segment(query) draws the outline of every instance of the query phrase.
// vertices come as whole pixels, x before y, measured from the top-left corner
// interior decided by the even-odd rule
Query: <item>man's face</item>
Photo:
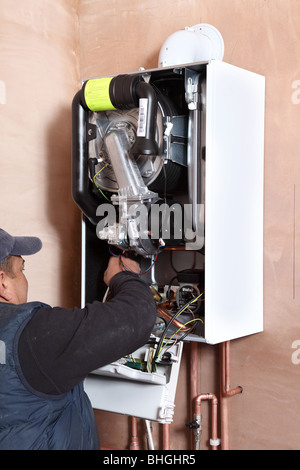
[[[4,278],[2,275],[2,282],[5,283],[5,294],[4,298],[8,303],[19,304],[27,302],[28,282],[24,274],[24,259],[20,256],[12,256],[12,271],[13,275],[9,276],[8,274],[4,273]]]

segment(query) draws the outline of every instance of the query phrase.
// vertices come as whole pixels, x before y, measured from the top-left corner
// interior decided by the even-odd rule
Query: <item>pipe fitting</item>
[[[152,86],[143,80],[141,76],[137,74],[131,75],[122,74],[114,77],[107,77],[92,79],[85,82],[82,88],[82,103],[85,109],[92,111],[103,111],[113,109],[125,110],[139,107],[139,123],[136,140],[131,150],[132,155],[158,155],[159,150],[156,140],[156,125],[157,109],[158,103],[156,94]]]

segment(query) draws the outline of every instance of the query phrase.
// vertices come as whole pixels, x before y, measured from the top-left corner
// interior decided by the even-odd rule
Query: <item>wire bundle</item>
[[[189,308],[191,304],[197,301],[203,294],[203,292],[188,302],[175,313],[169,321],[166,326],[164,332],[161,337],[157,346],[155,354],[153,358],[152,366],[152,370],[154,369],[156,361],[157,361],[159,356],[165,349],[166,351],[167,346],[172,340],[179,332],[183,328],[188,324],[193,323],[191,327],[178,339],[176,339],[170,346],[178,342],[183,340],[193,330],[196,325],[196,322],[199,321],[203,322],[201,318],[194,318],[188,321],[179,328],[176,331],[167,341],[164,345],[164,343],[168,330],[176,318],[178,318],[183,312]]]

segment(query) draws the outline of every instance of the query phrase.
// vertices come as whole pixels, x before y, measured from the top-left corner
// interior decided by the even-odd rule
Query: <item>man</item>
[[[0,450],[21,449],[100,449],[99,440],[93,411],[88,398],[83,389],[83,380],[91,371],[132,352],[147,342],[155,321],[156,311],[155,304],[149,288],[137,275],[123,270],[119,258],[114,257],[110,259],[104,275],[104,282],[109,286],[111,294],[110,300],[105,303],[96,301],[83,308],[66,309],[58,307],[53,308],[41,302],[27,302],[28,283],[24,274],[24,261],[22,256],[31,255],[38,252],[43,245],[37,237],[14,237],[0,228]],[[133,272],[139,270],[139,264],[127,258],[126,264]]]

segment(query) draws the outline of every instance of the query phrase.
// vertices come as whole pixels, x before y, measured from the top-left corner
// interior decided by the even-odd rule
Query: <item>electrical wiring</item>
[[[109,290],[110,290],[108,286],[103,297],[102,301],[104,304],[107,300],[109,294]]]
[[[165,329],[165,332],[163,336],[162,336],[157,348],[157,357],[158,357],[162,350],[162,345],[165,340],[167,332],[167,331],[175,318],[176,318],[184,312],[182,310],[179,314],[178,312],[173,318],[172,317]],[[189,322],[186,322],[186,323],[179,327],[177,331],[173,334],[171,338],[172,338],[176,335],[178,331],[182,330]],[[184,335],[182,338],[187,336],[190,332],[190,330],[188,330]],[[189,321],[191,322],[197,319],[193,319]],[[199,320],[203,321],[200,319],[199,319]]]
[[[140,275],[140,276],[143,275],[147,274],[153,267],[157,259],[158,255],[158,250],[150,266],[143,272],[136,272],[132,271],[129,267],[126,266],[122,259],[122,257],[120,254],[120,259],[122,267],[127,271],[132,272],[135,274]],[[159,251],[159,246],[158,249]]]
[[[180,330],[187,325],[191,323],[195,322],[199,321],[203,323],[203,320],[200,318],[194,318],[188,321],[179,328],[177,330],[168,340],[164,345],[163,347],[162,344],[158,353],[157,358],[164,350],[166,353],[166,347],[168,350],[167,346],[173,338],[173,337],[177,335]],[[175,343],[183,340],[183,338],[187,336],[196,325],[195,323],[194,324],[185,334],[181,336],[181,338],[175,340],[169,347],[170,347],[175,344]]]
[[[174,320],[181,315],[184,311],[188,309],[191,304],[195,302],[202,296],[204,292],[203,292],[196,297],[188,302],[175,313],[169,321],[166,326],[164,332],[159,341],[158,346],[157,345],[155,356],[154,354],[152,365],[154,371],[155,363],[156,361],[160,352],[168,330]],[[180,330],[186,325],[182,325],[179,329]],[[186,333],[188,334],[191,332],[189,331]],[[184,338],[186,335],[185,333]]]
[[[146,272],[149,272],[152,268],[153,267],[158,255],[158,251],[157,250],[156,256],[150,267],[143,273],[135,273],[139,275],[146,274]],[[107,289],[104,296],[102,301],[105,302],[107,301],[109,294],[109,288],[107,288]],[[122,255],[113,253],[113,252],[109,246],[109,251],[112,256],[116,257],[120,257],[121,263],[122,264],[121,256]],[[127,270],[131,272],[134,272],[129,269],[129,268],[125,270]],[[158,249],[159,251],[159,247],[160,247],[159,245]]]
[[[173,302],[171,299],[170,294],[171,290],[171,286],[174,280],[177,279],[178,275],[176,274],[171,280],[169,283],[166,295],[169,302],[172,307],[174,303]]]
[[[113,253],[113,252],[109,246],[109,253],[114,257],[120,257],[120,254],[117,254]]]
[[[167,330],[174,320],[186,310],[188,309],[190,305],[197,301],[203,294],[203,292],[196,297],[189,301],[174,314],[168,323],[166,327],[165,333],[165,335]]]
[[[103,192],[97,184],[95,180],[96,176],[102,172],[107,165],[105,165],[94,175],[93,180],[93,181],[95,185],[100,192],[104,198],[110,202],[110,200]]]
[[[132,270],[127,266],[126,265],[122,259],[122,254],[117,254],[113,253],[113,252],[109,246],[109,251],[111,255],[115,257],[119,257],[122,266],[125,271],[131,272],[140,276],[143,275],[144,275],[151,271],[151,270],[154,266],[157,260],[161,243],[159,243],[157,251],[149,267],[143,272],[136,272]]]

